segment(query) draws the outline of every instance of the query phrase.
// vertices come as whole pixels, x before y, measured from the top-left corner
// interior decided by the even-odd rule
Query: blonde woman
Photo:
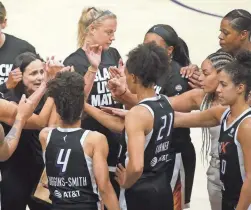
[[[121,57],[117,50],[111,47],[110,46],[115,39],[115,34],[117,26],[117,22],[116,15],[108,10],[101,10],[94,7],[83,9],[83,11],[78,22],[78,49],[66,58],[64,62],[65,66],[74,66],[76,72],[77,72],[84,76],[86,85],[94,82],[92,89],[90,87],[90,96],[87,102],[96,107],[103,106],[118,107],[122,108],[122,104],[117,104],[112,98],[110,91],[106,87],[108,81],[110,77],[107,69],[112,66],[117,66]],[[119,192],[119,187],[114,180],[114,174],[120,149],[120,145],[118,141],[120,139],[120,135],[110,131],[88,115],[82,122],[82,128],[97,131],[105,135],[108,140],[109,147],[108,162],[111,181],[116,192]]]

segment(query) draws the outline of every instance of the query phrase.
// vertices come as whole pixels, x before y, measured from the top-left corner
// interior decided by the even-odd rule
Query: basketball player
[[[219,82],[218,81],[218,74],[226,64],[230,63],[234,58],[230,54],[220,51],[221,52],[214,53],[210,55],[203,61],[201,66],[202,72],[199,79],[201,85],[203,89],[194,89],[187,92],[178,96],[173,97],[169,97],[170,102],[172,106],[175,111],[185,112],[189,112],[193,110],[200,110],[202,111],[214,106],[219,105],[219,101],[218,96],[216,92]],[[213,210],[221,210],[222,196],[221,189],[222,191],[222,186],[219,175],[220,162],[219,158],[218,149],[218,141],[220,133],[220,126],[215,126],[217,127],[203,128],[202,131],[203,148],[202,146],[203,155],[207,157],[208,153],[211,156],[210,165],[207,172],[207,186],[211,208]],[[113,109],[115,108],[102,107],[102,110],[115,115],[120,116],[124,119],[125,110]],[[100,117],[103,113],[99,113]]]
[[[145,35],[144,39],[144,43],[155,42],[159,46],[166,50],[167,55],[169,59],[169,63],[171,70],[158,78],[155,88],[157,94],[163,94],[169,97],[179,95],[189,90],[188,80],[180,75],[180,69],[190,63],[188,49],[185,42],[179,37],[176,32],[170,25],[158,24],[150,28]],[[179,210],[183,204],[181,201],[181,192],[177,193],[177,186],[185,192],[184,198],[185,207],[189,208],[193,184],[196,160],[195,150],[190,137],[190,129],[186,128],[175,128],[173,134],[173,141],[172,146],[175,150],[177,155],[176,158],[176,164],[174,176],[172,180],[174,190],[174,194],[179,196],[174,197],[177,204],[175,204],[175,209]],[[137,104],[137,97],[132,95],[126,88],[126,84],[119,87],[111,88],[111,92],[115,98],[128,106]],[[185,171],[185,173],[179,173],[180,170]],[[179,176],[180,174],[182,178],[180,183]],[[108,84],[109,86],[113,80],[110,80]]]
[[[4,93],[13,88],[17,85],[17,83],[21,81],[22,77],[22,73],[17,69],[16,69],[12,72],[11,72],[14,68],[14,61],[16,57],[20,54],[25,52],[29,52],[36,53],[35,48],[30,44],[26,41],[20,39],[14,36],[4,33],[3,32],[7,25],[7,17],[6,19],[7,14],[6,10],[2,2],[0,2],[0,70],[1,74],[0,79],[0,92]]]
[[[100,200],[100,196],[108,210],[120,210],[117,197],[110,182],[107,163],[108,147],[106,137],[101,133],[81,129],[81,118],[84,101],[84,88],[83,79],[80,74],[73,72],[65,72],[57,75],[57,77],[48,84],[48,94],[55,100],[56,109],[60,119],[59,127],[55,129],[47,128],[43,129],[40,133],[40,141],[44,152],[46,168],[46,172],[48,177],[48,185],[52,202],[52,210],[70,209],[75,210],[101,210]]]
[[[66,58],[64,62],[64,66],[74,66],[75,71],[85,76],[85,83],[95,81],[88,100],[89,103],[96,107],[102,106],[106,106],[122,108],[122,105],[114,101],[109,90],[106,87],[107,83],[110,78],[108,71],[108,68],[112,66],[117,66],[121,57],[117,49],[110,46],[115,39],[115,34],[117,26],[117,18],[115,14],[107,10],[101,10],[94,7],[84,9],[79,19],[78,26],[78,49]],[[119,187],[114,178],[114,173],[116,169],[117,159],[120,149],[120,145],[118,140],[121,136],[107,129],[89,116],[86,116],[82,123],[82,129],[97,131],[103,134],[107,137],[109,147],[108,162],[111,180],[113,186],[117,194],[119,193]],[[88,56],[88,46],[95,50],[97,54],[101,55],[97,58],[93,59]]]
[[[220,178],[223,184],[222,210],[251,210],[251,142],[250,140],[251,136],[250,132],[251,126],[251,110],[248,103],[248,96],[251,90],[251,52],[242,52],[236,56],[236,60],[233,61],[225,66],[219,74],[219,84],[217,91],[221,105],[224,105],[214,107],[199,113],[175,113],[175,126],[188,127],[211,127],[221,124],[221,129],[219,141],[220,173]],[[228,105],[231,107],[229,108],[222,107]]]
[[[122,209],[134,210],[139,209],[150,210],[154,209],[158,210],[169,209],[173,209],[173,197],[170,183],[172,175],[172,170],[167,170],[168,167],[173,168],[175,153],[170,146],[172,142],[171,136],[173,128],[172,124],[173,118],[173,111],[166,97],[162,95],[156,97],[154,86],[159,76],[168,70],[168,58],[164,49],[155,45],[153,42],[148,44],[140,45],[129,53],[125,71],[128,87],[131,92],[137,95],[139,102],[136,106],[131,109],[126,116],[125,120],[105,113],[89,105],[85,105],[85,111],[108,128],[117,132],[122,132],[125,128],[125,136],[128,150],[126,154],[126,162],[125,160],[126,170],[120,163],[117,172],[117,180],[122,188],[120,195],[120,204]],[[122,172],[126,173],[125,180]]]
[[[219,99],[216,90],[219,83],[218,80],[218,74],[226,64],[230,63],[234,58],[230,54],[223,52],[218,52],[210,55],[203,61],[201,66],[202,72],[199,79],[202,89],[194,89],[187,92],[178,96],[169,98],[172,106],[175,111],[185,112],[189,112],[193,110],[200,110],[202,111],[214,106],[219,105]],[[220,131],[220,125],[215,127],[205,128],[202,129],[202,135],[203,145],[202,149],[203,157],[207,159],[209,154],[211,156],[210,165],[207,172],[207,186],[210,204],[212,210],[221,210],[222,196],[221,189],[222,191],[222,186],[219,175],[220,162],[219,158],[218,149],[218,142]]]

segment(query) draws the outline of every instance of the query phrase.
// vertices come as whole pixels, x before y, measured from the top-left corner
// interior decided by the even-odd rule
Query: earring
[[[169,63],[171,63],[173,58],[173,57],[172,53],[169,57]]]

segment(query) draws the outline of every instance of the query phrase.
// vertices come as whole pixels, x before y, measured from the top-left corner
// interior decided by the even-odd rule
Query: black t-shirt
[[[108,106],[113,107],[122,108],[122,104],[116,103],[112,98],[110,91],[106,87],[107,83],[110,78],[108,68],[112,66],[118,66],[119,60],[121,57],[117,50],[114,48],[110,48],[107,50],[102,52],[101,62],[99,67],[99,71],[97,72],[93,87],[90,94],[88,99],[88,103],[96,107],[103,106]],[[82,122],[82,128],[88,130],[97,131],[104,134],[107,137],[109,146],[108,165],[111,166],[115,166],[117,163],[117,159],[120,147],[118,142],[121,135],[115,133],[110,131],[95,120],[89,116],[85,116],[84,120]],[[76,72],[80,73],[82,76],[86,73],[90,64],[86,55],[83,49],[80,48],[67,57],[64,62],[64,66],[74,66]]]
[[[15,58],[20,54],[25,52],[29,52],[36,53],[35,48],[30,44],[26,41],[20,39],[14,36],[7,34],[5,34],[5,41],[3,45],[0,49],[0,84],[3,84],[7,79],[10,71],[13,70],[13,66]]]
[[[171,70],[167,72],[161,77],[159,79],[157,82],[157,86],[155,86],[156,93],[161,94],[163,94],[169,97],[175,96],[183,93],[189,90],[188,80],[184,78],[180,75],[180,71],[181,67],[176,61],[172,61],[170,65],[171,65],[170,68]],[[190,129],[188,128],[175,128],[173,134],[173,145],[177,151],[178,152],[179,152],[182,145],[191,141],[190,134]]]

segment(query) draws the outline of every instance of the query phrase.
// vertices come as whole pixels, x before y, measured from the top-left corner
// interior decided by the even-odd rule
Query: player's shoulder
[[[55,128],[51,127],[46,127],[42,129],[39,134],[39,140],[41,144],[43,151],[46,149],[47,145],[47,140],[49,136],[49,133]]]
[[[107,141],[106,136],[103,134],[97,131],[89,131],[87,137],[87,141],[94,144],[105,141]]]
[[[56,128],[53,127],[47,127],[43,128],[40,132],[39,137],[43,139],[48,137],[48,134],[54,129]]]
[[[146,106],[139,105],[132,107],[128,112],[125,117],[125,121],[126,123],[131,122],[139,122],[148,123],[148,121],[152,119],[152,115],[154,114],[151,107],[150,106],[150,110],[148,105]]]
[[[84,51],[80,48],[77,49],[77,50],[73,52],[68,56],[66,57],[64,61],[64,65],[71,65],[79,61],[80,58],[81,62],[83,58],[86,58],[86,55]]]
[[[117,49],[112,47],[111,47],[105,52],[107,53],[118,62],[121,57]]]
[[[6,36],[6,40],[7,38],[9,42],[10,40],[10,44],[11,42],[14,46],[19,48],[25,51],[27,51],[35,53],[35,47],[32,45],[27,41],[17,37],[9,34],[5,34]]]
[[[244,117],[244,118],[241,122],[239,126],[241,129],[250,130],[251,128],[251,111],[250,114]]]

